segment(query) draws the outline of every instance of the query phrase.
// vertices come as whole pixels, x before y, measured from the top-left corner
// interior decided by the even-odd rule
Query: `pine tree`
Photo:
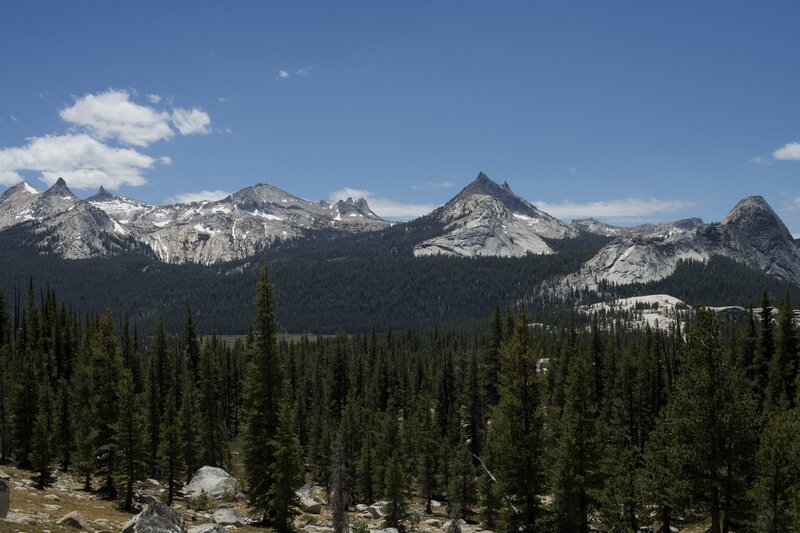
[[[425,501],[425,510],[426,514],[432,514],[432,503],[437,491],[438,454],[440,442],[431,410],[430,400],[424,396],[420,403],[419,415],[421,419],[418,439],[417,470],[417,478],[419,486],[419,493]]]
[[[94,457],[95,473],[104,479],[99,490],[111,500],[117,497],[117,487],[115,481],[117,451],[114,439],[114,428],[119,418],[119,382],[122,371],[121,355],[111,313],[106,313],[100,320],[99,328],[92,334],[89,347],[90,351],[89,369],[90,389],[89,405],[92,419],[93,429],[91,433]]]
[[[147,436],[147,449],[149,453],[148,466],[149,475],[153,477],[158,477],[159,468],[158,461],[158,454],[160,446],[161,429],[160,395],[157,374],[157,366],[155,361],[152,357],[148,364],[147,376],[148,376],[145,389],[145,406],[147,418],[146,428]]]
[[[347,510],[353,499],[352,479],[349,473],[345,430],[340,426],[332,455],[330,481],[330,498],[334,533],[349,533],[349,521]]]
[[[356,467],[356,474],[357,478],[356,483],[357,492],[362,500],[372,504],[374,500],[373,469],[373,437],[371,432],[367,431],[364,435]]]
[[[72,399],[69,386],[65,378],[62,377],[59,383],[57,401],[57,416],[55,420],[55,429],[54,442],[56,450],[57,458],[60,467],[64,472],[71,467],[73,450],[75,445],[73,422],[73,410]]]
[[[552,485],[555,492],[554,504],[559,531],[589,533],[589,516],[592,503],[592,494],[599,485],[598,464],[600,460],[600,444],[596,422],[597,409],[593,402],[594,390],[594,381],[589,369],[589,363],[583,353],[575,353],[570,360],[570,367],[568,371],[565,395],[565,403],[558,426],[558,433],[553,451],[553,480]]]
[[[686,346],[681,358],[681,372],[663,418],[658,422],[664,427],[650,438],[671,439],[663,449],[665,454],[678,464],[671,474],[689,481],[695,496],[691,511],[708,513],[711,519],[711,533],[717,533],[741,521],[747,510],[743,482],[751,473],[751,458],[755,451],[755,429],[758,424],[755,403],[751,396],[743,371],[734,364],[734,355],[724,353],[719,338],[719,323],[711,310],[699,308],[690,327]],[[690,511],[685,505],[682,511]]]
[[[132,508],[134,491],[134,483],[144,478],[147,466],[147,449],[145,443],[145,436],[141,431],[145,424],[145,412],[140,397],[135,394],[131,370],[127,370],[120,381],[119,388],[119,405],[121,414],[115,426],[115,439],[119,456],[118,461],[119,475],[125,482],[125,490],[123,509],[130,512]]]
[[[760,405],[764,405],[766,401],[766,392],[769,381],[769,368],[774,352],[774,342],[771,307],[769,297],[766,291],[763,291],[762,298],[760,316],[760,328],[758,342],[757,362],[755,362],[756,372],[756,379],[757,385],[756,390],[759,396]]]
[[[166,485],[167,490],[166,503],[171,506],[175,496],[178,477],[181,470],[181,458],[182,454],[180,434],[177,418],[177,413],[174,402],[167,401],[164,416],[161,422],[161,426],[162,430],[159,449],[159,461]]]
[[[223,413],[223,406],[219,399],[223,397],[220,388],[221,378],[217,351],[211,343],[207,343],[201,351],[200,362],[198,395],[199,403],[200,436],[203,464],[213,466],[221,464],[225,448],[224,443],[226,434]]]
[[[456,520],[463,519],[468,521],[472,519],[477,502],[477,490],[475,482],[475,468],[473,464],[473,457],[466,445],[462,443],[456,449],[450,464],[451,473],[448,491],[448,509],[452,518]]]
[[[499,515],[502,508],[502,502],[503,496],[500,491],[500,486],[493,474],[497,463],[496,456],[496,451],[497,445],[495,441],[496,435],[493,431],[487,434],[487,439],[484,447],[483,456],[478,459],[480,477],[478,483],[478,490],[480,498],[481,508],[480,513],[482,528],[489,530],[494,530],[497,528]]]
[[[756,460],[757,475],[751,491],[751,498],[755,505],[755,518],[753,526],[754,530],[772,533],[794,532],[800,524],[800,503],[796,500],[800,494],[800,444],[797,439],[800,429],[800,420],[797,409],[776,412],[768,422],[763,432]]]
[[[192,315],[191,309],[187,304],[186,317],[181,335],[179,341],[179,352],[182,358],[188,362],[189,368],[193,379],[196,380],[198,376],[201,352],[197,337],[195,324]]]
[[[295,490],[302,481],[301,449],[299,441],[294,431],[295,427],[291,409],[287,401],[283,401],[278,414],[278,430],[270,445],[274,453],[274,460],[269,469],[270,477],[274,480],[267,494],[269,520],[272,526],[280,533],[291,531],[293,527],[293,519],[297,512],[297,496]]]
[[[537,352],[530,334],[526,310],[522,308],[516,317],[512,336],[503,346],[501,353],[500,390],[500,402],[493,411],[492,424],[493,437],[497,447],[497,478],[500,484],[500,490],[506,497],[507,508],[504,513],[504,529],[515,531],[520,527],[526,531],[536,531],[543,513],[539,497],[544,491],[544,468],[542,464],[543,446],[543,419],[541,411],[541,386],[536,372]]]
[[[780,304],[777,322],[777,330],[775,352],[769,363],[768,374],[767,397],[766,401],[768,410],[773,411],[792,406],[795,398],[795,385],[798,372],[798,346],[797,333],[794,322],[794,311],[787,295]]]
[[[52,401],[48,386],[43,386],[39,407],[33,426],[32,445],[31,462],[36,474],[34,478],[36,488],[43,489],[50,486],[54,480],[51,473],[51,467],[54,457],[51,440],[52,428]]]
[[[620,397],[614,397],[610,402],[610,418],[606,427],[597,428],[604,441],[599,450],[600,457],[598,466],[600,478],[604,480],[602,486],[595,491],[599,513],[603,526],[610,531],[637,531],[639,526],[638,519],[641,507],[640,470],[642,459],[641,449],[636,445],[626,420],[625,404]]]
[[[276,482],[275,473],[276,452],[273,440],[278,431],[280,403],[284,397],[282,363],[277,343],[277,324],[275,315],[273,291],[267,267],[262,265],[256,291],[257,319],[253,329],[254,334],[251,349],[251,358],[244,387],[245,430],[243,451],[250,505],[265,520],[275,519],[276,511],[270,497]]]
[[[463,432],[466,433],[466,439],[469,445],[469,452],[475,456],[480,456],[485,435],[484,407],[485,403],[482,397],[477,354],[473,352],[468,356],[467,373],[463,389],[461,405],[462,405]]]
[[[490,330],[488,334],[487,345],[484,354],[483,369],[484,373],[483,377],[484,395],[487,405],[491,406],[496,404],[499,399],[499,394],[497,389],[498,379],[498,374],[500,366],[500,350],[503,340],[503,325],[499,303],[495,303],[491,319]]]
[[[386,499],[388,502],[386,506],[386,515],[384,519],[385,527],[397,528],[400,531],[405,531],[405,527],[404,523],[407,512],[407,485],[405,475],[399,453],[395,451],[388,462],[385,472]]]
[[[177,413],[180,448],[182,453],[181,462],[184,468],[184,478],[187,484],[200,465],[200,451],[201,447],[200,434],[200,422],[198,416],[198,405],[196,393],[192,378],[189,374],[184,383],[181,406]]]

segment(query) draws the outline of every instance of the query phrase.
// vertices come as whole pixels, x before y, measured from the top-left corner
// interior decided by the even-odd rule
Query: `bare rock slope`
[[[695,260],[706,261],[716,255],[727,257],[770,275],[800,284],[800,251],[786,226],[762,197],[752,196],[741,200],[727,216],[719,223],[698,226],[660,238],[637,235],[625,236],[616,239],[603,248],[576,273],[566,277],[561,283],[561,287],[576,287],[596,289],[602,281],[621,285],[656,281],[673,274],[680,260]]]
[[[443,234],[420,243],[414,249],[415,256],[437,255],[519,257],[528,254],[552,254],[553,250],[544,239],[561,239],[576,236],[578,232],[534,206],[511,191],[507,183],[500,185],[491,180],[483,172],[477,178],[446,204],[425,216],[440,221],[445,230]]]

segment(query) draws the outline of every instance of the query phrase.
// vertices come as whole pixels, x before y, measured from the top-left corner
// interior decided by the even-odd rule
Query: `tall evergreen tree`
[[[596,420],[597,410],[593,401],[595,380],[585,355],[579,352],[571,356],[566,385],[565,403],[558,426],[558,433],[553,451],[553,480],[552,485],[555,492],[554,504],[559,531],[589,533],[589,518],[594,492],[600,485],[598,469],[601,449]]]
[[[774,352],[774,337],[773,332],[772,309],[768,293],[764,290],[762,297],[760,315],[760,326],[758,344],[757,360],[754,366],[756,367],[756,380],[757,384],[756,388],[761,406],[766,402],[766,393],[769,381],[769,368]]]
[[[270,523],[280,533],[292,531],[293,527],[293,519],[297,512],[297,501],[296,488],[302,481],[301,449],[299,441],[294,431],[295,427],[291,409],[287,401],[283,401],[278,414],[278,429],[276,434],[270,442],[270,446],[274,452],[274,460],[268,469],[273,482],[267,494],[268,510],[270,514]]]
[[[504,528],[515,531],[520,528],[526,531],[538,531],[543,513],[539,495],[544,493],[545,475],[542,462],[543,448],[543,435],[542,396],[540,379],[536,372],[536,364],[539,357],[529,330],[527,313],[523,307],[515,319],[513,333],[501,350],[500,393],[500,402],[493,411],[492,429],[497,447],[497,476],[502,492],[506,497],[505,522]]]
[[[796,393],[796,382],[798,374],[798,346],[797,333],[794,321],[794,311],[788,296],[781,301],[777,321],[775,351],[769,363],[767,391],[766,395],[767,409],[771,411],[793,406]]]
[[[223,404],[220,400],[223,396],[220,386],[222,381],[218,358],[217,346],[207,343],[201,351],[199,377],[198,397],[199,403],[200,436],[203,464],[213,466],[221,465],[224,455],[224,446],[226,431],[223,410]],[[236,379],[231,377],[230,381]]]
[[[160,465],[167,491],[166,493],[167,505],[172,505],[176,492],[176,488],[181,470],[182,446],[177,413],[174,402],[167,401],[164,416],[161,422],[162,431],[159,448],[159,457]]]
[[[477,504],[477,489],[475,481],[476,474],[473,462],[473,456],[465,443],[461,443],[455,450],[450,465],[451,472],[450,479],[450,485],[448,489],[448,508],[453,519],[471,520],[475,514],[475,508]]]
[[[679,466],[671,475],[687,478],[695,494],[691,510],[697,512],[706,512],[711,520],[711,533],[720,533],[743,519],[747,507],[743,497],[743,480],[749,477],[755,442],[754,431],[758,424],[755,407],[743,371],[734,364],[734,357],[723,352],[719,337],[719,323],[712,310],[697,309],[696,319],[690,325],[686,347],[681,358],[681,372],[663,418],[659,422],[667,432],[651,436],[651,441],[657,437],[673,439],[667,444],[666,453],[676,458]],[[690,511],[687,506],[682,511]]]
[[[275,508],[270,496],[273,491],[276,457],[274,436],[278,433],[280,404],[284,396],[282,362],[277,343],[277,323],[275,314],[273,290],[267,267],[262,265],[256,290],[257,319],[254,325],[249,367],[244,388],[245,429],[244,434],[244,460],[250,505],[265,520],[270,522],[276,518],[279,510]]]
[[[54,480],[51,472],[51,468],[54,457],[53,448],[51,440],[53,419],[52,414],[52,397],[48,387],[43,385],[40,398],[39,407],[33,427],[31,463],[36,473],[34,477],[35,485],[40,490],[50,486]]]
[[[103,479],[100,491],[110,499],[117,498],[117,487],[115,477],[117,470],[117,450],[114,438],[114,429],[120,415],[119,406],[119,382],[122,372],[121,352],[110,312],[102,316],[98,329],[92,335],[90,342],[89,376],[90,380],[90,410],[93,424],[92,443],[95,456],[94,462],[96,474]]]
[[[120,381],[119,388],[119,404],[121,416],[119,416],[114,428],[115,434],[115,439],[119,456],[118,461],[119,475],[124,481],[124,498],[123,509],[130,512],[133,507],[134,483],[143,479],[146,471],[148,454],[145,444],[145,436],[142,432],[145,422],[145,413],[141,398],[135,393],[131,369],[127,370]]]
[[[800,429],[800,420],[796,409],[774,413],[764,430],[756,459],[757,475],[751,491],[751,498],[755,505],[755,519],[752,525],[754,530],[772,533],[781,533],[795,531],[800,524],[800,463],[800,444],[797,439]]]
[[[405,531],[405,522],[407,510],[407,483],[404,470],[401,461],[399,453],[395,451],[389,460],[385,472],[386,498],[388,502],[386,506],[386,515],[384,519],[386,527],[395,528],[400,531]]]

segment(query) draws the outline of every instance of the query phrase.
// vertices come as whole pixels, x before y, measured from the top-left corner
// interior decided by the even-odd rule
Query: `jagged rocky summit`
[[[680,260],[708,261],[712,256],[724,256],[772,276],[800,284],[800,252],[791,234],[782,221],[761,196],[752,196],[741,200],[721,222],[693,227],[658,238],[634,234],[618,238],[604,247],[577,272],[564,278],[559,285],[563,290],[575,287],[596,290],[602,281],[620,285],[657,281],[673,274]]]
[[[33,236],[29,240],[42,251],[76,259],[131,253],[145,254],[165,262],[210,264],[246,258],[278,242],[324,231],[345,235],[384,230],[394,224],[377,217],[364,199],[349,199],[335,203],[307,201],[265,183],[245,188],[221,200],[156,206],[111,193],[101,187],[97,194],[83,200],[74,195],[62,178],[42,193],[24,181],[0,194],[0,232],[17,225]],[[614,238],[576,272],[548,285],[563,292],[576,288],[595,290],[603,283],[622,284],[645,283],[669,277],[682,259],[706,261],[716,255],[727,257],[769,275],[800,284],[800,250],[785,225],[761,196],[746,197],[719,223],[705,224],[698,218],[629,227],[614,226],[592,219],[575,220],[568,226],[514,193],[506,183],[498,184],[482,173],[447,203],[421,218],[423,228],[440,228],[437,234],[420,237],[412,252],[418,257],[429,255],[519,257],[529,254],[553,254],[552,241],[592,233]]]
[[[497,184],[481,172],[474,181],[443,206],[436,209],[426,217],[440,222],[445,229],[443,234],[420,243],[414,249],[415,256],[450,255],[467,257],[482,256],[519,257],[528,254],[553,254],[553,250],[545,239],[562,239],[576,236],[578,231],[538,209],[530,203],[512,192],[507,183]]]
[[[313,202],[299,198],[268,184],[261,184],[241,190],[221,200],[156,206],[110,193],[101,187],[97,194],[83,201],[72,193],[62,178],[45,192],[40,192],[26,182],[10,187],[0,198],[0,230],[26,223],[33,234],[39,236],[37,243],[40,249],[56,253],[71,260],[129,252],[150,253],[165,262],[178,263],[193,262],[207,264],[244,258],[268,247],[276,241],[298,237],[310,231],[326,230],[347,233],[382,229],[392,224],[377,216],[363,199],[349,199],[332,204],[324,201]]]

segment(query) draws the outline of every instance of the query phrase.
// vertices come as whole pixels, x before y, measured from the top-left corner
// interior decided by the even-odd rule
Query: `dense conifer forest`
[[[47,487],[66,470],[81,476],[86,487],[130,510],[134,484],[146,478],[157,478],[166,488],[164,499],[171,504],[198,466],[219,465],[239,475],[253,516],[282,532],[294,528],[296,489],[307,480],[328,488],[336,532],[349,530],[347,509],[355,504],[386,500],[386,526],[412,531],[435,500],[445,502],[449,515],[498,531],[573,532],[604,531],[631,532],[643,527],[706,523],[711,531],[789,532],[800,529],[800,422],[797,331],[789,296],[773,304],[765,291],[759,308],[740,323],[724,322],[703,308],[666,328],[640,326],[622,316],[600,313],[582,321],[568,314],[558,325],[532,325],[526,308],[496,305],[479,328],[422,328],[281,340],[275,293],[267,267],[260,268],[247,340],[232,345],[212,336],[200,339],[192,309],[184,309],[181,327],[173,335],[160,319],[146,336],[128,316],[96,311],[80,315],[50,289],[37,290],[31,282],[24,298],[0,298],[0,459],[28,470],[37,487]]]

